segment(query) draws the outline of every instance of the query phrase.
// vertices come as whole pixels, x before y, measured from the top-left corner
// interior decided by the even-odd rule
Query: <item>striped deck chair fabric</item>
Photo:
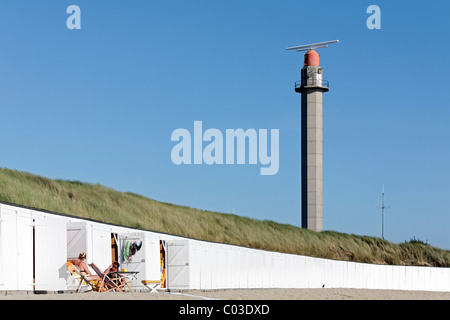
[[[125,287],[126,286],[127,286],[129,291],[131,291],[131,289],[127,281],[120,277],[115,278],[111,278],[100,270],[100,268],[93,263],[89,265],[96,273],[101,279],[99,283],[99,291],[102,292],[107,292],[115,290],[116,291],[127,291]]]

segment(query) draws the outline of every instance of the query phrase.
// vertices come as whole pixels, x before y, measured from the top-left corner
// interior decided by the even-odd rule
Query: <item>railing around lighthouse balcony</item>
[[[318,87],[329,88],[329,83],[327,80],[317,79],[309,78],[311,79],[307,79],[296,81],[295,84],[295,88],[296,90],[301,88],[302,87]]]

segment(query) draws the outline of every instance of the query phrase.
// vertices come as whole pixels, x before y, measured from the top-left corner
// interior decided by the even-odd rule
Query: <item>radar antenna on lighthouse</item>
[[[329,41],[311,44],[304,45],[291,47],[286,48],[286,50],[296,50],[296,52],[304,51],[309,50],[313,50],[326,47],[330,44],[339,42],[339,40],[331,40],[333,41]]]

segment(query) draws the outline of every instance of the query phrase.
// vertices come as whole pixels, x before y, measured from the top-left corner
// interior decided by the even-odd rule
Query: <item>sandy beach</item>
[[[206,291],[194,290],[179,292],[167,292],[161,291],[158,293],[140,292],[124,293],[100,293],[96,292],[76,293],[56,293],[38,294],[22,292],[4,292],[0,293],[0,300],[450,300],[450,292],[412,291],[388,290],[382,290],[321,288],[319,289],[282,289],[222,290]]]

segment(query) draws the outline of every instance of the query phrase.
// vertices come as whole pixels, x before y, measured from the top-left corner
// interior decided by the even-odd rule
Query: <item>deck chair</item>
[[[148,290],[149,288],[150,293],[158,293],[156,290],[158,286],[160,287],[162,283],[162,280],[142,280],[141,282]]]
[[[121,277],[113,278],[107,277],[109,276],[105,274],[93,263],[89,265],[96,273],[101,279],[99,282],[99,291],[102,292],[107,292],[115,290],[117,291],[120,290],[127,292],[126,286],[130,292],[132,291],[127,281]]]
[[[76,292],[77,293],[81,292],[81,287],[82,289],[83,284],[88,287],[91,289],[87,290],[88,291],[93,291],[91,290],[97,291],[97,285],[98,281],[96,280],[87,280],[87,279],[80,271],[77,267],[70,262],[67,262],[67,268],[68,270],[75,279],[79,282]]]

